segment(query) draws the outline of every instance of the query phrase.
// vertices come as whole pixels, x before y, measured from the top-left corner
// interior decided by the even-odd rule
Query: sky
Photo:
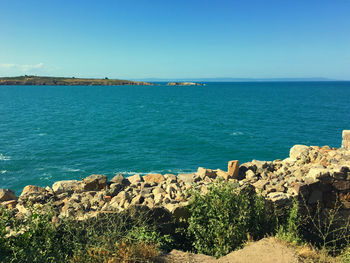
[[[204,0],[73,0],[0,0],[0,76],[35,75],[77,77],[104,77],[126,79],[159,78],[209,78],[222,77],[245,78],[298,78],[321,77],[335,79],[350,80],[350,0]]]

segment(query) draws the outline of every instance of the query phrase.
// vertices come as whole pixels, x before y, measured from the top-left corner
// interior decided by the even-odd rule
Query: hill
[[[152,83],[126,80],[112,79],[104,78],[106,79],[83,78],[79,78],[71,77],[73,78],[59,77],[32,76],[26,76],[10,77],[4,77],[0,78],[0,85],[47,85],[52,86],[56,85],[71,86],[76,86],[83,85],[91,86],[114,85],[153,85]]]

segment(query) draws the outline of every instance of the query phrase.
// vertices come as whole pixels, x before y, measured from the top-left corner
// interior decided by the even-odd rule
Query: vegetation
[[[60,85],[72,86],[79,85],[89,86],[104,85],[152,85],[151,83],[143,82],[139,82],[126,80],[110,79],[106,77],[104,79],[82,78],[77,78],[73,77],[69,78],[61,77],[50,77],[36,76],[32,76],[24,75],[26,76],[10,77],[6,77],[0,78],[0,85],[51,85],[49,86]]]
[[[255,193],[254,189],[247,189],[237,193],[235,184],[229,184],[222,182],[217,185],[212,186],[209,190],[208,194],[202,196],[199,192],[195,193],[193,202],[189,207],[191,216],[188,221],[188,235],[193,238],[193,248],[198,252],[217,257],[225,255],[243,245],[249,237],[256,240],[264,237],[264,235],[272,233],[275,221],[271,213],[266,208],[263,198]]]
[[[264,237],[273,235],[291,245],[302,247],[305,255],[305,246],[313,247],[312,251],[323,251],[322,253],[314,252],[311,262],[334,262],[321,259],[321,254],[333,260],[336,255],[338,261],[345,262],[350,262],[350,233],[349,222],[339,221],[339,206],[329,210],[327,214],[321,213],[319,205],[313,210],[295,201],[289,210],[283,215],[276,213],[276,209],[270,205],[250,188],[238,192],[235,184],[220,182],[210,188],[207,194],[193,193],[193,199],[188,207],[190,218],[169,222],[160,222],[149,212],[141,212],[140,209],[130,210],[122,213],[110,214],[101,213],[96,217],[83,221],[68,219],[59,222],[51,220],[55,216],[53,211],[42,212],[46,209],[37,210],[33,208],[30,216],[19,218],[15,217],[13,211],[6,209],[0,210],[0,262],[80,262],[156,262],[161,252],[177,248],[219,257],[243,246],[247,241],[260,239]]]

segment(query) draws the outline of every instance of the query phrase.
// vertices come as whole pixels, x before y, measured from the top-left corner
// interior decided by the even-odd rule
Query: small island
[[[205,84],[198,83],[192,82],[170,82],[166,84],[169,86],[204,86]]]
[[[24,75],[26,76],[10,77],[4,77],[0,78],[0,85],[37,85],[58,86],[56,85],[65,86],[101,86],[124,85],[153,85],[153,83],[145,82],[132,81],[128,80],[110,79],[106,78],[102,79],[86,78],[80,78],[70,77],[72,78],[64,77],[50,77],[40,76]]]

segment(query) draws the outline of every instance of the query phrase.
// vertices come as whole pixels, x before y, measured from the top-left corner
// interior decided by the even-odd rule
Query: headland
[[[146,82],[135,81],[115,79],[101,78],[102,79],[94,78],[80,78],[70,77],[72,78],[64,77],[56,77],[36,76],[32,76],[24,75],[26,76],[10,77],[4,77],[0,78],[0,85],[34,85],[57,86],[103,86],[126,85],[153,85],[152,83]]]

